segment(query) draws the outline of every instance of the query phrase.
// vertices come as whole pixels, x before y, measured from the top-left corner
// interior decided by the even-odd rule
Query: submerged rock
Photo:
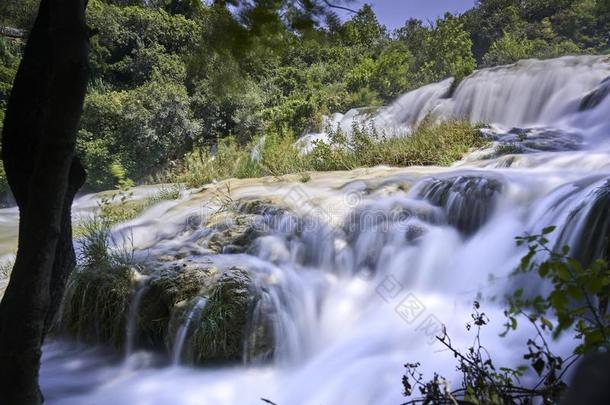
[[[566,224],[562,228],[558,245],[569,244],[571,249],[569,254],[585,265],[589,265],[593,261],[600,258],[607,258],[610,254],[610,217],[607,212],[610,212],[610,179],[605,181],[602,185],[593,190],[582,203],[569,214]],[[562,246],[556,246],[558,250]]]
[[[496,142],[493,153],[489,158],[512,154],[522,154],[542,152],[555,152],[580,150],[583,146],[583,138],[581,134],[567,131],[562,129],[543,127],[536,127],[534,128],[513,128],[506,132],[499,132],[493,129],[485,129],[483,132]]]
[[[270,223],[276,217],[282,214],[285,210],[274,205],[268,201],[254,200],[241,201],[234,210],[221,211],[211,216],[206,225],[207,227],[211,229],[211,233],[204,238],[201,243],[213,252],[218,253],[233,254],[246,252],[254,243],[256,239],[268,233]]]
[[[584,111],[588,110],[593,109],[599,105],[607,96],[610,92],[610,76],[601,82],[597,87],[582,98],[579,108],[579,111]]]
[[[138,344],[151,348],[171,350],[176,327],[172,321],[179,317],[186,302],[198,296],[204,295],[219,275],[219,270],[214,267],[176,266],[161,272],[159,276],[151,280],[143,296],[138,316]]]
[[[419,186],[418,195],[431,203],[444,209],[448,223],[467,235],[475,233],[492,215],[496,202],[496,197],[502,190],[502,184],[499,180],[481,176],[467,175],[441,179],[435,178],[426,180]]]

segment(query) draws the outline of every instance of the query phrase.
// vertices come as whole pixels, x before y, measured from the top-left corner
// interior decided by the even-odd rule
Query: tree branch
[[[346,11],[353,13],[357,13],[357,11],[347,7],[333,4],[331,3],[327,0],[323,0],[324,3],[330,8],[340,9]]]

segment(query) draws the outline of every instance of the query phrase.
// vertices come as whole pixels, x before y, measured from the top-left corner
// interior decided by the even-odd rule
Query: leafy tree
[[[0,26],[9,27],[30,29],[33,25],[40,0],[3,0],[0,4]]]
[[[97,188],[112,188],[114,177],[110,170],[112,163],[119,163],[125,168],[127,177],[140,178],[152,174],[150,168],[162,167],[166,162],[180,158],[192,145],[200,130],[200,124],[194,118],[185,86],[165,81],[159,78],[140,87],[130,90],[104,92],[94,91],[87,97],[81,124],[82,128],[78,145],[85,164],[90,168],[90,185]]]
[[[427,56],[424,63],[420,69],[421,82],[431,82],[440,80],[449,77],[455,77],[458,81],[472,72],[476,68],[476,63],[471,50],[472,46],[472,42],[468,33],[464,28],[464,24],[459,18],[447,13],[443,19],[438,19],[434,28],[425,39],[425,51]]]
[[[483,63],[487,66],[501,65],[515,62],[521,59],[524,59],[532,57],[534,50],[534,43],[523,36],[509,32],[504,34],[501,38],[495,41],[483,58]]]
[[[387,32],[385,27],[379,23],[370,5],[365,4],[356,14],[352,19],[345,24],[342,28],[343,35],[342,36],[344,44],[348,46],[355,46],[363,48],[367,48],[378,49],[387,38]]]
[[[473,54],[478,61],[482,60],[483,56],[495,41],[501,37],[506,32],[515,32],[524,30],[524,24],[519,14],[519,0],[479,0],[474,8],[466,12],[463,17],[464,23],[464,28],[471,34]]]

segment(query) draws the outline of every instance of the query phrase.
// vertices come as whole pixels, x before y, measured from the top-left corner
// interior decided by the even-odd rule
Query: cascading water
[[[129,309],[126,327],[126,339],[125,337],[126,345],[125,353],[127,360],[132,355],[137,344],[138,324],[139,311],[143,296],[146,292],[148,287],[145,281],[137,286]]]
[[[369,109],[354,109],[343,115],[335,115],[325,122],[333,129],[338,128],[349,134],[354,123],[361,125],[373,125],[387,136],[399,136],[407,134],[428,115],[438,120],[462,119],[475,123],[485,123],[499,125],[509,129],[513,127],[538,127],[542,126],[589,129],[600,124],[605,128],[610,126],[603,118],[593,114],[577,114],[587,107],[597,107],[605,97],[585,97],[599,86],[603,96],[610,86],[604,80],[610,76],[610,56],[567,56],[561,58],[543,61],[533,59],[520,61],[514,64],[479,70],[464,79],[451,94],[453,79],[425,86],[405,94],[388,107],[381,108],[376,114],[371,114]],[[300,141],[306,149],[314,140],[326,140],[326,133],[306,134]],[[591,115],[595,117],[592,123]]]
[[[425,373],[438,372],[450,378],[453,385],[459,385],[453,355],[442,350],[434,338],[444,324],[456,347],[467,348],[474,337],[465,330],[473,300],[478,297],[492,322],[481,336],[497,365],[515,366],[522,363],[521,350],[532,333],[522,328],[499,339],[504,318],[500,297],[520,286],[533,293],[545,288],[534,281],[509,277],[526,249],[515,245],[514,237],[556,224],[551,243],[570,244],[583,259],[606,252],[610,225],[606,214],[610,201],[609,97],[605,97],[602,80],[610,75],[610,64],[605,57],[586,56],[546,61],[524,61],[515,65],[479,71],[463,81],[448,99],[451,80],[410,93],[376,115],[386,128],[409,127],[431,112],[441,118],[459,117],[490,121],[494,147],[474,153],[450,168],[376,168],[337,173],[314,173],[307,184],[289,176],[282,180],[235,180],[210,186],[183,199],[153,207],[137,219],[116,228],[113,235],[118,241],[127,234],[142,269],[150,268],[156,277],[130,306],[146,325],[162,325],[149,332],[155,348],[139,347],[159,358],[125,370],[116,356],[61,341],[45,345],[41,382],[49,404],[259,404],[264,396],[278,404],[397,404],[403,402],[400,380],[405,362],[421,362]],[[222,327],[219,311],[239,324],[243,340],[225,339],[226,347],[210,347],[208,336],[219,331],[231,338],[233,331]],[[175,366],[188,350],[193,358],[214,358],[222,349],[235,361],[228,366],[211,361],[198,368]],[[240,306],[220,309],[217,298],[230,294]],[[571,341],[553,342],[559,352],[570,350]],[[171,283],[180,278],[187,285],[188,295]],[[87,211],[89,198],[77,202]],[[13,218],[10,211],[2,211],[1,218]],[[168,347],[155,333],[170,339]]]
[[[185,342],[190,329],[191,323],[200,315],[202,311],[205,307],[207,300],[199,298],[188,312],[185,320],[179,327],[178,332],[175,337],[174,346],[172,354],[172,363],[175,365],[179,365],[182,357]]]

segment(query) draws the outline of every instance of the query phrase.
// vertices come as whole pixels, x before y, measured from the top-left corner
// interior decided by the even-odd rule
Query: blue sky
[[[385,25],[391,30],[402,26],[407,19],[412,18],[417,18],[423,20],[424,22],[428,19],[433,20],[442,15],[448,11],[454,13],[458,12],[460,13],[474,6],[475,0],[356,0],[347,6],[356,10],[366,3],[371,4],[381,23]],[[348,12],[346,17],[349,18]]]

